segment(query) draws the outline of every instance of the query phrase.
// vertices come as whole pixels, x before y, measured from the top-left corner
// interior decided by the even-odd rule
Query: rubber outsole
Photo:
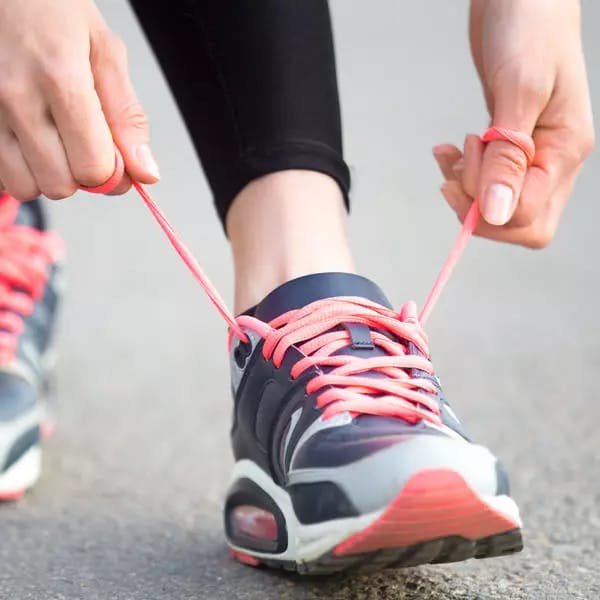
[[[521,529],[512,530],[477,540],[470,540],[457,536],[452,536],[428,541],[402,548],[388,548],[366,553],[341,556],[329,553],[314,561],[299,563],[291,561],[280,561],[273,559],[259,559],[239,552],[231,551],[233,558],[245,564],[256,567],[263,566],[297,573],[301,575],[328,575],[350,571],[361,573],[369,573],[385,569],[413,567],[419,565],[457,562],[473,558],[478,559],[506,556],[521,551],[523,547]]]
[[[523,547],[518,508],[507,496],[486,499],[478,495],[457,472],[446,469],[429,469],[417,473],[409,479],[396,497],[373,523],[343,540],[323,555],[311,561],[278,560],[275,556],[256,556],[239,548],[232,549],[232,555],[239,561],[252,566],[264,565],[305,574],[329,574],[347,570],[372,571],[384,568],[407,567],[430,563],[456,562],[472,558],[485,558],[506,555],[520,551]]]
[[[31,489],[39,479],[41,471],[41,450],[39,444],[30,448],[8,469],[0,475],[0,502],[13,502],[22,498],[27,490]]]
[[[39,462],[39,458],[32,464],[26,453],[11,469],[12,473],[8,472],[0,473],[0,503],[16,502],[22,499],[25,495],[37,482],[41,474]],[[54,435],[56,427],[55,422],[48,420],[40,424],[41,442],[45,441]],[[11,477],[11,483],[6,485],[6,478]],[[24,464],[29,460],[31,464]],[[41,446],[37,446],[38,452]]]

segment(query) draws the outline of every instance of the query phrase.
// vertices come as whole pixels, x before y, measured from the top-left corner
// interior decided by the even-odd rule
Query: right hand
[[[72,195],[80,186],[96,187],[109,179],[115,167],[115,144],[123,155],[126,172],[142,183],[155,183],[159,178],[158,169],[150,151],[147,118],[136,96],[128,75],[126,53],[123,43],[107,26],[92,0],[0,0],[0,188],[21,200],[30,200],[42,194],[52,199],[61,199]],[[125,177],[114,193],[124,193],[130,186],[129,178]]]

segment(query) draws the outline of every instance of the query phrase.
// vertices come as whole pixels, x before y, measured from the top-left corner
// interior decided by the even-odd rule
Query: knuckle
[[[580,147],[582,160],[584,160],[591,154],[594,149],[596,140],[595,139],[595,134],[593,129],[586,131],[581,137]]]
[[[110,32],[110,51],[115,58],[120,61],[125,62],[127,61],[127,49],[126,45],[122,39],[117,35],[113,32]]]
[[[31,93],[31,87],[25,78],[20,76],[3,76],[0,80],[0,104],[9,107],[21,106],[23,101],[30,97]]]
[[[511,220],[511,224],[518,227],[528,227],[532,225],[538,216],[539,210],[539,204],[534,200],[523,195],[521,195],[517,208]]]
[[[77,190],[77,185],[73,182],[64,182],[56,184],[50,184],[43,187],[41,191],[45,197],[51,200],[61,200],[69,197],[75,194]]]
[[[20,184],[11,187],[7,187],[7,191],[14,197],[22,201],[28,201],[36,199],[40,195],[40,191],[38,187],[34,184],[30,184],[18,183]]]
[[[525,244],[528,248],[538,250],[547,248],[555,237],[555,229],[547,224],[543,224],[533,229],[531,233],[528,237]]]
[[[127,62],[127,48],[121,37],[107,27],[97,34],[94,43],[97,51],[99,51],[103,58],[119,62]]]
[[[146,130],[149,126],[148,119],[143,109],[140,104],[136,102],[136,103],[130,105],[126,113],[127,117],[127,122],[129,126],[135,129],[140,130]]]
[[[500,170],[505,174],[511,177],[521,177],[525,172],[527,168],[527,160],[523,152],[508,142],[498,142],[493,150],[491,164],[495,170]]]
[[[495,97],[506,97],[507,90],[511,90],[511,100],[525,106],[529,105],[542,106],[549,98],[553,88],[553,80],[550,74],[543,71],[531,69],[527,60],[523,60],[523,56],[517,54],[500,64],[492,74],[490,80],[490,86]],[[518,91],[515,99],[514,90]]]
[[[135,100],[123,105],[119,111],[110,119],[109,125],[117,124],[125,127],[144,132],[149,129],[149,124],[147,116],[139,101]]]
[[[43,87],[53,96],[64,97],[78,96],[82,94],[90,77],[84,70],[64,60],[57,59],[47,61],[40,67]]]

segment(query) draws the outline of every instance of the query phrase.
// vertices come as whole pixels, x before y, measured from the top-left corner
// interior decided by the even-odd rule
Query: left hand
[[[463,150],[448,143],[434,147],[434,155],[446,180],[442,187],[444,197],[462,222],[475,196],[480,199],[481,218],[475,233],[486,238],[537,248],[546,247],[553,238],[560,218],[582,164],[594,146],[593,121],[580,32],[580,6],[578,0],[471,0],[470,35],[473,58],[482,83],[492,125],[525,132],[532,135],[537,149],[533,163],[528,169],[525,154],[510,142],[494,140],[485,146],[477,135],[467,135]]]

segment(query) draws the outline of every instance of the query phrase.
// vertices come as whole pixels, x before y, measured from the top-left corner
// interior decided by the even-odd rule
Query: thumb
[[[528,155],[517,145],[509,141],[493,139],[484,149],[481,165],[479,187],[480,210],[483,217],[489,224],[500,226],[509,222],[518,204],[528,168]],[[494,102],[494,113],[492,117],[492,127],[509,129],[531,135],[541,111],[536,102],[520,103],[515,96],[506,95],[497,97]]]
[[[147,117],[136,95],[128,74],[126,50],[122,40],[109,31],[104,33],[101,38],[93,41],[91,59],[97,93],[114,140],[123,157],[126,171],[132,178],[142,183],[150,184],[157,182],[160,178],[158,166],[149,146],[149,129]]]

